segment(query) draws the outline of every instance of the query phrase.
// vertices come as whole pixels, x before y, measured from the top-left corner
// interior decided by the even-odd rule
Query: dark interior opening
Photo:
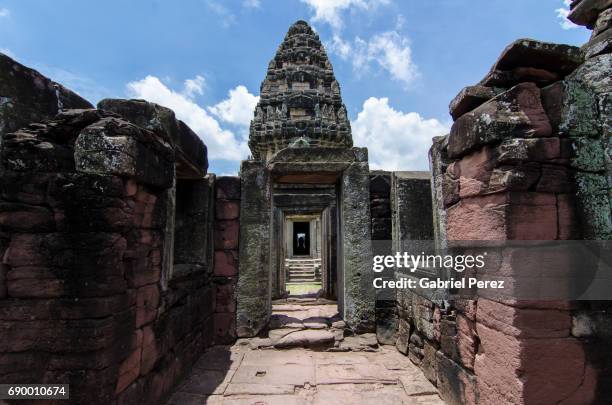
[[[310,255],[310,226],[309,222],[293,222],[293,251],[294,255]]]

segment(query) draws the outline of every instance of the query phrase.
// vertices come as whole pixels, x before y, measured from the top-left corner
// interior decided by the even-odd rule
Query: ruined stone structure
[[[449,106],[454,122],[450,135],[434,139],[430,154],[431,172],[370,172],[366,148],[353,147],[350,125],[333,69],[317,34],[302,20],[292,25],[269,66],[250,130],[251,158],[242,162],[238,177],[218,177],[208,172],[206,145],[168,108],[140,100],[106,99],[94,107],[74,93],[0,53],[0,383],[69,383],[74,403],[107,404],[161,403],[172,393],[205,349],[246,337],[256,347],[309,345],[308,334],[269,333],[273,300],[290,297],[288,259],[300,258],[317,264],[318,298],[339,309],[339,318],[330,312],[324,332],[317,332],[319,349],[351,350],[393,345],[418,367],[448,404],[605,404],[612,395],[610,302],[546,301],[505,301],[490,299],[441,299],[437,291],[414,289],[377,297],[372,286],[372,254],[432,247],[440,249],[457,240],[609,240],[612,234],[612,167],[610,159],[612,68],[610,41],[612,8],[610,0],[573,1],[570,19],[593,30],[592,38],[582,49],[524,39],[509,44],[482,82],[462,90]],[[517,268],[511,254],[503,267],[511,279]]]
[[[285,296],[285,241],[289,230],[295,228],[295,216],[312,216],[321,224],[321,256],[323,279],[322,293],[326,298],[336,299],[346,321],[357,330],[373,330],[374,318],[374,296],[366,281],[370,264],[370,222],[362,220],[369,217],[369,172],[366,149],[353,147],[348,118],[332,68],[318,37],[305,22],[299,21],[291,26],[275,57],[271,62],[261,88],[261,97],[252,122],[249,143],[253,156],[252,160],[244,161],[241,167],[242,199],[240,230],[241,245],[238,290],[237,334],[241,337],[255,336],[266,327],[271,313],[271,299]]]
[[[485,78],[476,85],[464,88],[450,104],[450,112],[455,121],[449,135],[435,139],[430,152],[434,208],[434,231],[439,249],[456,240],[563,240],[590,239],[609,240],[612,223],[610,168],[610,133],[612,77],[610,38],[611,1],[573,1],[570,20],[594,29],[592,38],[582,49],[524,39],[516,41],[506,48]],[[611,394],[610,309],[610,303],[602,301],[504,301],[486,299],[445,301],[437,300],[427,291],[402,291],[398,295],[399,331],[397,347],[422,369],[426,377],[436,384],[443,399],[452,404],[493,404],[608,403]],[[520,271],[520,251],[505,257],[503,262],[510,280]]]

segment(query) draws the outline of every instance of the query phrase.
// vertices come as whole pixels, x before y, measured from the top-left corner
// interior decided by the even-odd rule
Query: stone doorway
[[[286,215],[283,226],[285,243],[283,251],[284,295],[289,297],[314,298],[323,295],[323,274],[327,280],[327,267],[322,259],[322,241],[326,240],[321,224],[322,212],[306,215]]]

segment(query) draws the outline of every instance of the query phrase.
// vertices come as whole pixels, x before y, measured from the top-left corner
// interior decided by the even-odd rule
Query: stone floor
[[[243,345],[215,346],[202,355],[191,374],[168,401],[166,405],[225,404],[289,405],[296,404],[400,404],[445,405],[438,396],[436,388],[424,377],[419,369],[393,347],[381,347],[378,352],[322,352],[299,348],[284,350],[273,349],[255,350]]]
[[[273,344],[261,345],[243,340],[232,346],[215,346],[203,354],[188,377],[169,400],[166,405],[217,404],[254,404],[259,405],[328,404],[411,404],[444,405],[436,389],[408,359],[391,346],[373,346],[364,335],[344,338],[353,341],[349,350],[342,346],[345,340],[325,346],[315,345],[317,350],[301,347],[281,349]],[[306,333],[334,332],[334,322],[339,322],[334,306],[327,305],[305,308],[277,305],[274,309],[275,330],[296,329],[295,333]],[[304,346],[314,346],[305,341]]]

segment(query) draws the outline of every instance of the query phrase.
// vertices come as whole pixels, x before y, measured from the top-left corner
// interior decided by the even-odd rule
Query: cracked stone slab
[[[361,353],[347,352],[316,352],[315,355],[315,359],[317,366],[333,364],[340,365],[365,364],[369,364],[371,361],[365,356]]]
[[[293,349],[290,351],[278,351],[274,350],[266,351],[250,351],[246,353],[241,364],[244,366],[271,365],[278,366],[292,364],[314,367],[315,364],[313,356],[314,353],[301,349]]]
[[[411,403],[403,390],[399,387],[393,387],[376,384],[338,384],[340,385],[322,386],[317,387],[317,392],[314,398],[313,404],[321,405],[334,404],[341,404],[352,405],[356,404],[371,405],[390,405]]]
[[[317,366],[317,385],[338,384],[398,384],[399,380],[395,377],[388,378],[388,372],[383,366],[376,364],[353,364],[349,365],[341,364],[322,364]]]
[[[300,386],[307,384],[314,385],[315,379],[315,369],[313,365],[286,364],[281,367],[274,365],[242,365],[236,372],[231,380],[232,383],[245,384],[289,385]]]
[[[225,391],[224,395],[228,396],[237,395],[293,395],[295,392],[295,385],[262,384],[252,384],[234,383],[230,383]]]
[[[307,405],[310,403],[307,399],[294,395],[249,395],[247,396],[225,397],[223,401],[223,405],[264,405]]]
[[[406,374],[402,373],[399,375],[399,379],[405,391],[408,396],[437,395],[437,390],[435,386],[420,373],[412,373]]]

